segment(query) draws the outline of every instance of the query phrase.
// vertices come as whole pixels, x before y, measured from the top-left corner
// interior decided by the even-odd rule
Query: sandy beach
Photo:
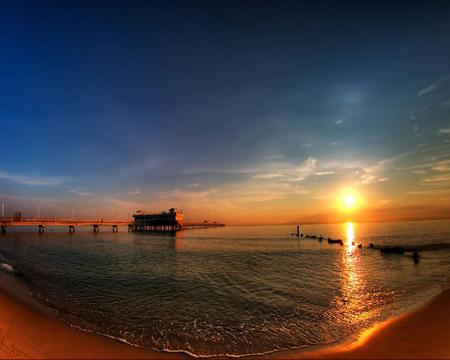
[[[38,304],[26,294],[26,290],[10,279],[1,279],[0,286],[0,343],[0,358],[112,358],[140,358],[159,359],[188,358],[188,355],[163,353],[130,346],[115,340],[99,336],[70,327],[58,319],[53,312]],[[344,345],[334,346],[318,350],[281,352],[264,356],[269,359],[328,358],[334,359],[341,358],[450,358],[450,290],[446,290],[415,311],[407,313],[377,325],[362,334],[358,340]]]
[[[266,358],[291,359],[305,358],[350,359],[401,359],[450,358],[450,289],[447,289],[416,310],[385,321],[374,326],[360,335],[358,339],[339,346],[333,346],[313,351],[296,351],[274,354]]]
[[[134,347],[106,337],[99,336],[70,327],[57,318],[55,313],[39,304],[29,296],[23,287],[2,275],[0,279],[0,310],[1,314],[0,321],[0,358],[31,359],[57,358],[62,359],[100,358],[107,359],[135,359],[139,358],[154,359],[164,359],[183,358],[182,354],[161,353]]]

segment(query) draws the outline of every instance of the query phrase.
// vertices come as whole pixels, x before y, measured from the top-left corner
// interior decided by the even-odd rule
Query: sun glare
[[[355,197],[352,195],[346,195],[344,198],[344,204],[346,208],[351,209],[355,204]]]
[[[346,190],[340,193],[342,194],[340,195],[338,200],[339,206],[343,211],[351,211],[357,208],[359,203],[359,197],[358,195],[355,191],[351,190]]]

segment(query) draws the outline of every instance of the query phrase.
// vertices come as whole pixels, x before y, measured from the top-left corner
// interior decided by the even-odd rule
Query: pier
[[[39,233],[44,233],[47,227],[66,227],[70,234],[75,233],[77,227],[82,226],[91,226],[94,233],[98,233],[101,227],[109,227],[113,233],[118,232],[119,226],[127,226],[129,232],[163,232],[170,233],[182,230],[187,230],[217,227],[222,227],[226,225],[215,222],[192,222],[190,223],[184,222],[184,217],[180,210],[170,209],[169,211],[156,214],[146,214],[142,212],[138,212],[133,215],[134,221],[126,219],[90,219],[58,218],[26,217],[19,216],[9,217],[0,216],[0,233],[6,233],[8,227],[36,227]]]
[[[99,232],[100,227],[111,227],[113,232],[117,232],[119,226],[125,226],[130,224],[130,220],[108,219],[84,219],[62,218],[47,218],[25,217],[0,217],[0,232],[5,233],[8,227],[37,227],[39,233],[45,233],[45,228],[50,226],[67,227],[69,233],[74,233],[77,226],[91,226],[94,232]]]

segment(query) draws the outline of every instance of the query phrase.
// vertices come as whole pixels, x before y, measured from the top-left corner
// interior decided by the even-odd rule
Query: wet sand
[[[0,279],[0,358],[66,358],[98,358],[107,359],[130,358],[163,359],[190,358],[186,355],[155,352],[127,345],[115,340],[99,336],[70,327],[57,318],[53,312],[38,304],[22,289],[11,280]],[[381,358],[450,358],[450,290],[446,290],[419,309],[377,325],[365,333],[357,340],[347,344],[308,351],[301,350],[275,353],[263,357],[269,359],[327,358],[331,359],[348,358],[370,359]]]
[[[1,274],[0,279],[0,358],[17,359],[40,359],[45,358],[70,359],[94,358],[101,359],[162,359],[187,358],[181,354],[161,353],[154,351],[139,348],[122,343],[116,340],[96,335],[73,328],[58,319],[55,313],[41,305],[31,298],[25,289],[18,284]]]
[[[343,345],[333,346],[313,351],[296,351],[284,352],[267,356],[267,358],[290,359],[308,358],[345,359],[413,359],[443,358],[450,359],[450,289],[436,296],[417,310],[396,317],[376,325],[364,333],[355,341]]]

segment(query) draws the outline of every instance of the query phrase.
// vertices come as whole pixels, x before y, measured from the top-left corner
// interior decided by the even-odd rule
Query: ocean
[[[114,234],[108,226],[95,234],[88,228],[78,228],[74,234],[63,232],[63,228],[47,228],[45,234],[38,234],[36,229],[8,228],[8,232],[0,236],[0,269],[26,285],[36,299],[56,311],[65,322],[82,329],[115,338],[128,343],[161,351],[178,351],[201,357],[222,355],[239,356],[334,343],[355,335],[376,322],[417,306],[439,292],[448,285],[450,270],[450,220],[388,223],[351,223],[301,226],[301,233],[325,236],[324,241],[294,237],[295,225],[229,227],[182,231],[175,235],[128,233],[125,228]],[[417,265],[410,254],[384,254],[369,248],[369,244],[425,246]],[[344,246],[327,243],[327,237],[344,239]]]

